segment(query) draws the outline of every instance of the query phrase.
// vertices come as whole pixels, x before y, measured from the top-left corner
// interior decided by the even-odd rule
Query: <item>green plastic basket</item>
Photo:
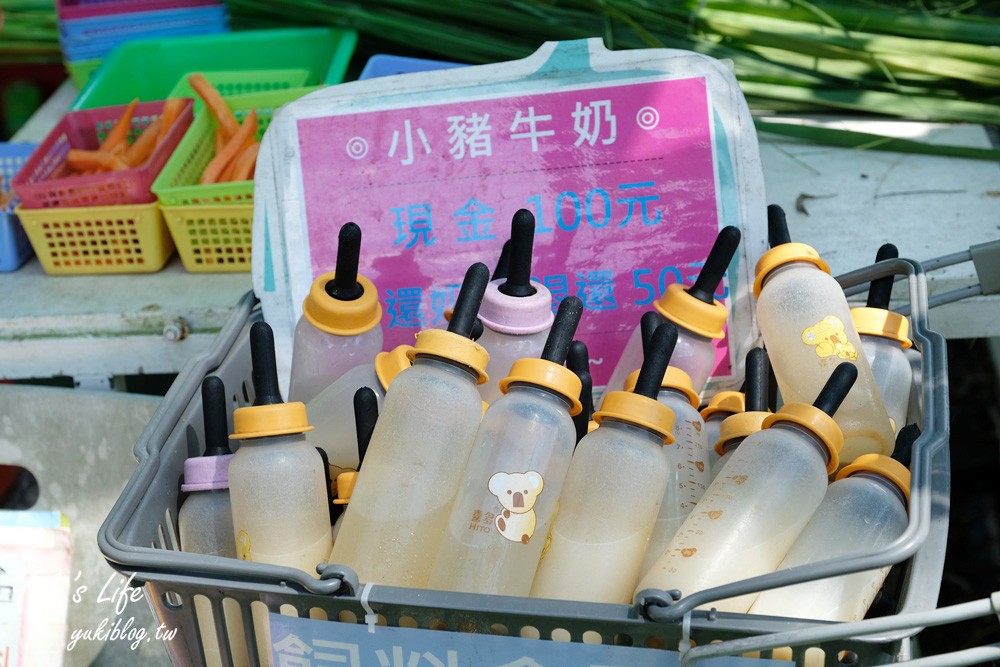
[[[321,28],[298,28],[290,29],[250,31],[187,37],[138,40],[119,45],[108,55],[72,105],[72,110],[128,103],[137,96],[143,101],[165,99],[185,73],[203,70],[219,71],[302,68],[308,71],[307,85],[338,83],[342,80],[357,41],[357,34],[350,30]]]
[[[263,69],[253,70],[201,71],[202,76],[218,90],[221,96],[227,97],[303,87],[309,78],[309,71],[305,69]],[[168,95],[167,98],[188,97],[195,99],[195,113],[199,114],[204,107],[204,103],[195,93],[188,82],[188,77],[196,72],[191,72],[183,75]]]
[[[82,89],[87,83],[90,77],[99,67],[102,62],[102,58],[95,58],[86,60],[74,61],[67,61],[65,64],[67,71],[73,83],[78,90]]]

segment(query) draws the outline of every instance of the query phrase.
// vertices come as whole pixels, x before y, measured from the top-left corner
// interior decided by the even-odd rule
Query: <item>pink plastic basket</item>
[[[57,4],[58,16],[62,21],[97,17],[125,13],[153,11],[204,6],[219,4],[219,0],[58,0]]]
[[[67,177],[66,155],[71,148],[94,150],[98,148],[105,135],[128,106],[123,105],[68,112],[53,129],[25,164],[11,184],[24,208],[33,209],[60,207],[80,207],[148,203],[156,199],[150,187],[193,120],[193,100],[188,98],[181,114],[164,139],[143,166],[115,172]],[[134,139],[161,114],[164,101],[139,103],[133,116],[130,140]]]

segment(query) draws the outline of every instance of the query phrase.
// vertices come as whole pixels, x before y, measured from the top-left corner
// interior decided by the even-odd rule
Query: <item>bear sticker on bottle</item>
[[[542,475],[535,471],[528,471],[523,473],[513,473],[497,472],[490,479],[488,485],[489,490],[499,501],[503,508],[502,512],[495,518],[495,524],[500,534],[507,540],[527,544],[534,532],[536,524],[536,516],[533,508],[544,487]]]

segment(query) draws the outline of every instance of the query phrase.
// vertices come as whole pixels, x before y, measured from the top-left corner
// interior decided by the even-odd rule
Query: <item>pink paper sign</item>
[[[364,231],[361,273],[373,280],[383,299],[386,348],[411,341],[419,329],[446,326],[444,311],[453,305],[464,271],[476,260],[494,267],[516,210],[525,207],[536,216],[533,278],[546,285],[554,297],[553,309],[567,294],[579,295],[586,308],[576,336],[589,346],[595,385],[605,384],[632,329],[671,282],[693,282],[719,230],[709,102],[704,78],[684,79],[475,100],[301,120],[298,126],[313,277],[334,269],[339,228],[347,221],[356,221]],[[729,373],[729,359],[723,342],[716,373]],[[728,296],[723,284],[716,297]]]

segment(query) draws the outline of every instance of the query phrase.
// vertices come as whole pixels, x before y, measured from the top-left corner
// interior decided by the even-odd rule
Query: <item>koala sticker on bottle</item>
[[[827,316],[820,322],[803,330],[802,339],[805,344],[815,346],[816,353],[819,357],[824,358],[835,356],[841,359],[855,361],[859,355],[857,349],[848,339],[843,322],[835,316]]]
[[[543,477],[535,470],[519,473],[496,472],[490,479],[488,485],[489,490],[499,501],[503,509],[495,520],[495,525],[500,534],[507,540],[527,544],[534,532],[536,524],[536,516],[533,508],[544,487]]]

